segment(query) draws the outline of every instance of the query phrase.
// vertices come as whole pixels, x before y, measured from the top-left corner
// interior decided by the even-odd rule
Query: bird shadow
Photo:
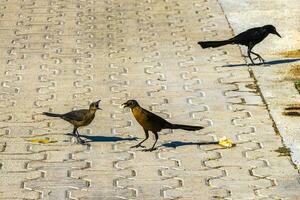
[[[126,138],[115,136],[92,136],[84,135],[80,135],[81,138],[84,138],[88,140],[85,142],[110,142],[127,141],[135,141],[139,138],[135,137],[124,137]],[[67,135],[74,136],[73,134],[69,133],[65,134]]]
[[[224,67],[233,67],[250,66],[268,66],[280,64],[292,63],[295,62],[300,61],[300,58],[296,58],[292,59],[279,59],[270,61],[266,61],[265,64],[254,64],[256,65],[250,64],[250,65],[245,63],[235,64],[230,64],[221,66]]]
[[[197,145],[197,146],[204,145],[218,144],[218,142],[187,142],[177,141],[174,141],[170,142],[163,144],[157,147],[177,148],[178,147],[184,146]]]

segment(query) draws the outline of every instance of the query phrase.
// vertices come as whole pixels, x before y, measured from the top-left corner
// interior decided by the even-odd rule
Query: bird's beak
[[[129,107],[128,106],[128,104],[126,103],[124,103],[122,104],[123,108]]]
[[[275,29],[275,33],[274,34],[281,38],[281,36]]]
[[[99,104],[101,100],[100,100],[98,101],[97,102],[97,107],[95,107],[99,110],[103,110],[99,107]]]

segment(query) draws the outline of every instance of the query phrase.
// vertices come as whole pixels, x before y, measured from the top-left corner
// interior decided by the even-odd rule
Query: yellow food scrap
[[[223,147],[230,148],[236,145],[231,141],[232,140],[225,138],[227,137],[222,137],[221,139],[220,137],[218,144]]]
[[[58,141],[52,140],[49,138],[37,138],[28,140],[27,141],[34,143],[39,143],[43,144],[54,143]]]

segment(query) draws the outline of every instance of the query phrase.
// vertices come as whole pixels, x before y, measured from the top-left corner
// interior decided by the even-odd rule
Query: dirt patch
[[[291,116],[300,116],[300,112],[292,111],[286,111],[282,113],[284,114],[282,115]]]
[[[278,54],[286,58],[300,58],[300,49],[296,50],[290,51],[281,52]]]
[[[255,92],[258,92],[258,89],[257,85],[250,83],[252,84],[247,84],[246,87],[250,89],[255,90]]]
[[[284,147],[280,147],[276,150],[274,151],[279,153],[279,156],[290,156],[290,151],[291,153],[290,148]]]
[[[281,114],[288,116],[300,116],[300,105],[294,104],[295,105],[291,105],[285,108],[285,111]]]
[[[296,81],[300,80],[300,64],[294,64],[296,65],[292,65],[287,68],[279,70],[278,73],[282,74],[284,76],[284,80],[287,81]]]
[[[285,110],[300,110],[300,105],[295,105],[297,104],[293,105],[289,105],[291,106],[285,108]]]
[[[284,80],[287,81],[294,81],[294,85],[297,90],[299,93],[300,95],[300,65],[299,64],[295,65],[292,65],[287,69],[283,71],[279,72],[285,74],[285,76]]]
[[[299,64],[297,65],[292,65],[288,73],[289,73],[289,75],[296,78],[300,78],[300,65]]]

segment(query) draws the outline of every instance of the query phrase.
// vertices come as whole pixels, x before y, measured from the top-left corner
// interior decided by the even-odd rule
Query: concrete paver
[[[246,67],[227,68],[222,66],[233,61],[242,62],[239,47],[232,46],[204,51],[199,48],[196,42],[201,39],[230,37],[232,33],[218,1],[194,0],[188,1],[170,0],[166,1],[150,0],[135,1],[125,0],[104,1],[84,0],[56,1],[56,0],[0,1],[0,25],[5,28],[0,30],[1,49],[0,62],[1,89],[0,148],[0,199],[185,199],[299,199],[299,175],[288,157],[279,157],[275,150],[282,145],[280,136],[276,134],[266,106],[255,89],[256,83]],[[174,122],[207,126],[204,130],[194,132],[162,130],[157,151],[149,153],[129,148],[136,143],[135,137],[143,138],[144,134],[128,110],[123,110],[119,105],[129,99],[137,99],[142,106]],[[51,119],[39,114],[44,111],[63,112],[88,106],[89,102],[100,98],[103,111],[98,112],[93,123],[80,131],[85,138],[90,141],[90,145],[84,146],[77,144],[75,138],[65,134],[71,131],[71,126],[61,120]],[[224,136],[233,139],[237,146],[228,150],[211,143]],[[48,137],[58,142],[46,144],[35,144],[27,140],[39,137]],[[145,144],[149,147],[153,141],[151,137]]]

